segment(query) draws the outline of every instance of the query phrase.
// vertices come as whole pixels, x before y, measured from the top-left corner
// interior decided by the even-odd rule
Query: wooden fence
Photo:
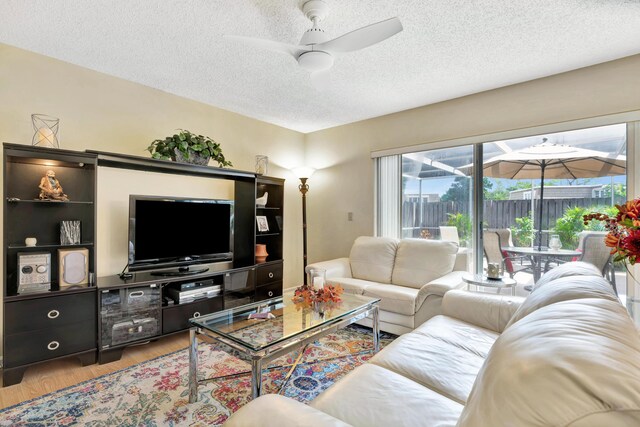
[[[416,201],[404,201],[402,210],[404,234],[419,238],[421,229],[428,229],[434,239],[439,237],[439,226],[447,224],[449,218],[448,214],[462,213],[466,215],[470,215],[470,206],[468,202],[439,202],[423,203],[421,218],[420,211],[420,204]],[[515,224],[515,218],[530,217],[532,205],[531,200],[485,200],[483,205],[484,213],[483,225],[487,228],[512,228]],[[612,198],[587,198],[579,199],[573,198],[571,199],[548,199],[543,201],[543,213],[542,230],[548,230],[554,226],[557,219],[561,217],[568,208],[581,207],[609,206]],[[534,200],[534,212],[538,212],[540,200]],[[538,218],[536,213],[534,220],[534,228],[538,229]],[[624,202],[624,198],[616,198],[615,203],[619,204]]]

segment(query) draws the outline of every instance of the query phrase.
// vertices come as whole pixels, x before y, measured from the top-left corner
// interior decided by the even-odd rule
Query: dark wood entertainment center
[[[95,151],[80,152],[4,143],[4,261],[3,386],[19,383],[27,367],[49,360],[66,357],[79,357],[83,365],[99,362],[104,363],[119,359],[124,348],[186,330],[189,318],[281,295],[282,291],[283,257],[284,179],[261,176],[251,172],[193,165],[120,154]],[[136,272],[131,278],[121,279],[118,275],[94,278],[96,270],[97,192],[96,172],[98,167],[115,168],[228,180],[234,181],[234,256],[231,262],[207,264],[208,272],[184,276],[155,276],[147,272]],[[19,257],[29,260],[24,255],[50,254],[51,289],[19,293]],[[58,279],[62,250],[86,250],[90,282],[80,287],[62,288]],[[53,201],[37,200],[37,182],[48,169],[53,169],[71,201]],[[220,285],[220,294],[184,303],[175,303],[169,296],[169,289],[194,284]],[[69,245],[60,244],[60,221],[81,220],[81,242]],[[265,244],[269,255],[265,263],[256,263],[255,244]],[[256,215],[265,216],[270,230],[260,233],[256,226]],[[269,193],[267,206],[256,207],[256,198]],[[27,246],[25,239],[34,236],[38,238],[36,246]]]

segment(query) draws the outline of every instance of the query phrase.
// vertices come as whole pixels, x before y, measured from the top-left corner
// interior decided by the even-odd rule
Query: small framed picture
[[[269,231],[269,227],[268,223],[267,218],[266,216],[256,216],[257,225],[259,233],[260,232],[267,232]]]

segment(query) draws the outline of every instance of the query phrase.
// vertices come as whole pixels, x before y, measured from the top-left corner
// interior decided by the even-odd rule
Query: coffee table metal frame
[[[313,342],[319,338],[338,329],[363,319],[370,315],[372,316],[374,354],[379,351],[380,332],[379,327],[379,298],[373,300],[352,311],[335,318],[323,322],[281,341],[266,346],[258,350],[250,348],[240,342],[232,340],[205,327],[195,326],[190,329],[189,362],[189,403],[197,402],[197,389],[199,384],[208,382],[215,378],[210,378],[202,380],[197,379],[198,364],[197,343],[200,335],[222,342],[248,358],[251,362],[252,400],[260,396],[262,389],[262,367],[271,361],[298,348]],[[223,318],[229,316],[231,310],[258,308],[284,302],[282,297],[278,297],[223,311],[210,316]],[[189,323],[195,324],[200,318],[192,318]]]

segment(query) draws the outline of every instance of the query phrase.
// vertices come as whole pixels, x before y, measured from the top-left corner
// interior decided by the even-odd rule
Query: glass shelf
[[[18,243],[14,244],[9,244],[7,249],[18,249],[22,250],[41,249],[64,248],[85,247],[89,246],[93,246],[95,244],[92,242],[86,242],[86,243],[67,245],[55,244],[53,243],[39,244],[35,246],[27,246],[23,244]]]
[[[7,198],[7,202],[11,204],[12,203],[20,204],[21,203],[36,203],[52,205],[78,204],[94,205],[94,202],[90,201],[55,201],[49,200],[31,199],[27,199]]]

